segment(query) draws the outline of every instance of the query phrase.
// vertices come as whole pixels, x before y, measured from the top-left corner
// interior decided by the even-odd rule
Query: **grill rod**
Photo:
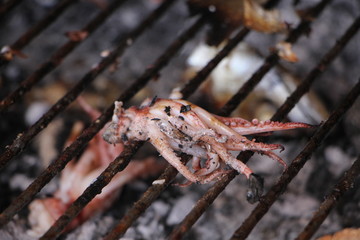
[[[360,155],[347,172],[343,176],[339,182],[335,185],[331,193],[325,199],[321,204],[318,209],[314,214],[312,218],[308,223],[304,229],[295,240],[303,240],[310,239],[320,226],[326,218],[332,209],[338,201],[344,194],[347,191],[351,188],[353,188],[353,184],[356,178],[360,173]]]
[[[308,75],[304,79],[294,92],[289,96],[285,102],[278,110],[274,115],[271,120],[277,121],[285,117],[291,110],[300,99],[310,88],[312,84],[316,79],[331,63],[343,49],[352,38],[358,33],[360,26],[360,16],[358,16],[346,31],[340,39],[336,41],[335,45],[327,52],[314,69],[310,71]]]
[[[238,173],[235,171],[233,171],[226,176],[225,176],[219,181],[218,181],[211,187],[195,205],[189,213],[183,220],[173,231],[170,235],[169,239],[180,239],[191,227],[200,217],[217,197],[225,188]],[[238,92],[242,92],[242,94],[247,95],[251,91],[266,73],[276,63],[273,61],[278,61],[278,55],[271,54],[265,59],[268,59],[253,75],[244,85]],[[299,24],[299,26],[290,33],[287,40],[295,41],[300,36],[299,32],[302,33],[306,32],[309,27],[310,23],[309,21],[307,24],[303,23],[307,20],[303,20],[303,22]],[[234,98],[233,98],[228,101],[220,111],[222,115],[229,115],[234,108],[240,103],[237,102],[235,107]],[[237,158],[246,163],[248,159],[252,156],[253,152],[241,152]],[[314,8],[314,9],[318,10],[313,12],[314,15],[318,15],[326,5],[327,1],[323,1]],[[244,98],[237,98],[237,101],[242,101]],[[268,66],[271,62],[272,66]],[[262,141],[260,138],[257,140]]]
[[[73,143],[62,152],[58,159],[50,164],[48,168],[43,171],[17,198],[15,198],[11,205],[6,208],[0,215],[0,227],[4,225],[10,221],[12,217],[34,198],[37,193],[57,174],[62,170],[65,166],[80,150],[84,148],[87,144],[111,118],[113,106],[105,111],[102,115],[87,128],[82,133]],[[97,67],[93,69],[84,76],[84,79],[90,79],[94,78],[112,63],[128,44],[130,38],[133,42],[139,34],[146,29],[162,15],[171,5],[175,1],[171,0],[168,0],[163,3],[148,16],[130,35],[125,38],[111,54],[100,62]],[[64,108],[59,102],[50,109],[52,116],[54,111],[58,112],[60,108]],[[123,96],[128,97],[135,93],[131,92],[136,86],[123,94]],[[68,104],[69,93],[63,98],[62,102]],[[51,121],[45,118],[44,122],[47,124]],[[76,97],[71,96],[73,101]],[[25,140],[29,142],[30,138]],[[42,129],[40,125],[37,127]]]
[[[19,87],[14,91],[4,98],[0,103],[0,112],[2,112],[10,106],[16,102],[37,83],[44,77],[53,70],[61,64],[65,57],[75,49],[79,45],[84,41],[74,41],[70,39],[63,45],[51,56],[49,60],[45,62],[29,76],[26,80],[22,81]],[[114,0],[108,7],[102,11],[84,27],[81,31],[89,33],[88,35],[84,40],[88,38],[98,27],[102,25],[107,18],[123,3],[126,1],[124,0]]]
[[[286,169],[278,181],[267,193],[240,227],[236,230],[231,239],[233,240],[240,239],[245,239],[260,220],[267,212],[272,205],[283,192],[291,181],[298,173],[332,128],[338,123],[340,119],[352,105],[360,94],[360,78],[356,85],[351,90],[344,100],[340,104],[330,116],[326,122],[320,127],[308,142],[305,147],[293,161],[290,166]]]
[[[39,33],[45,29],[57,19],[71,4],[78,2],[77,0],[65,0],[60,2],[54,7],[51,10],[48,14],[33,26],[13,43],[13,44],[10,45],[10,49],[16,51],[20,51],[35,38]],[[8,60],[1,58],[0,59],[0,67],[1,67],[7,63],[8,63]],[[0,13],[1,15],[1,11],[0,9]]]
[[[271,120],[275,121],[279,121],[283,119],[291,110],[300,99],[309,89],[311,85],[314,81],[326,68],[330,64],[346,45],[351,38],[355,35],[359,28],[359,19],[357,19],[349,28],[343,36],[324,56],[313,70],[312,69],[293,93],[292,93],[284,103],[277,111],[274,115]],[[193,209],[194,212],[190,212],[186,218],[179,225],[173,232],[173,236],[182,235],[190,228],[206,209],[209,204],[209,202],[213,202],[215,199],[224,189],[237,174],[237,172],[233,171],[221,181],[216,183],[198,202]],[[240,154],[238,158],[245,162],[253,155],[248,152],[245,152]],[[260,138],[257,140],[262,141]]]
[[[97,194],[101,193],[102,188],[104,188],[118,172],[123,170],[127,165],[132,157],[138,149],[142,146],[143,142],[134,142],[125,146],[124,150],[96,179],[68,208],[65,212],[41,238],[42,240],[49,239],[53,239],[60,235],[63,230],[80,212]],[[151,66],[153,67],[147,69],[124,94],[119,97],[118,101],[127,101],[148,82],[167,64],[184,44],[197,33],[204,25],[205,21],[205,17],[201,17],[177,38]],[[106,112],[108,113],[113,111],[113,103]]]
[[[32,139],[54,119],[54,117],[67,107],[82,91],[87,86],[103,71],[115,61],[118,56],[120,56],[129,45],[129,43],[134,41],[139,36],[172,4],[175,0],[170,0],[165,2],[147,18],[143,21],[130,33],[119,41],[117,48],[108,56],[102,59],[100,63],[90,71],[64,96],[46,113],[33,125],[24,133],[19,134],[12,144],[6,147],[5,152],[0,157],[0,170],[16,155],[20,153]]]
[[[212,59],[197,73],[195,77],[193,77],[190,81],[186,83],[184,87],[181,91],[181,93],[184,99],[189,97],[206,79],[211,73],[214,68],[220,63],[222,59],[226,57],[238,44],[238,43],[242,41],[250,31],[248,28],[242,28],[233,38],[229,40],[225,47]]]
[[[0,6],[0,21],[5,15],[6,14],[10,11],[20,3],[21,3],[22,0],[10,0]]]
[[[163,184],[151,185],[147,190],[137,202],[133,206],[123,217],[119,222],[116,227],[113,228],[105,238],[107,240],[113,239],[117,239],[123,235],[126,231],[132,224],[158,197],[168,186],[178,173],[176,169],[170,165],[166,168],[164,172],[157,180],[165,180]],[[228,43],[215,57],[186,84],[184,88],[180,91],[184,99],[189,97],[197,88],[208,76],[211,72],[223,58],[227,56],[234,47],[246,36],[249,31],[248,29],[242,29],[235,37],[231,39]],[[186,159],[186,156],[182,156],[182,159],[185,165],[189,159]]]
[[[154,201],[167,186],[167,180],[162,188],[156,187],[152,187],[148,189],[141,199],[137,201],[134,205],[128,212],[120,221],[116,227],[107,235],[105,239],[116,239],[124,234],[129,226],[131,226],[132,222],[136,220],[147,207],[152,203],[147,201]],[[215,68],[217,63],[231,51],[242,38],[246,36],[249,31],[245,28],[240,31],[233,39],[231,39],[225,47],[200,71],[198,73],[181,91],[185,99],[193,92],[194,88],[197,88],[206,78],[213,68]],[[158,179],[163,179],[162,176]],[[166,169],[169,171],[171,169]],[[173,174],[173,179],[175,176]]]
[[[244,27],[232,38],[226,44],[221,51],[218,52],[216,56],[207,63],[206,66],[201,69],[184,87],[181,91],[181,93],[184,99],[189,97],[206,79],[210,74],[215,67],[219,64],[221,60],[227,56],[238,44],[241,41],[245,38],[250,31],[249,29]],[[268,8],[272,7],[277,4],[280,0],[269,0],[265,5],[264,3],[264,8]]]
[[[170,183],[176,176],[178,172],[175,168],[170,165],[166,168],[164,172],[157,180],[165,180],[164,184],[153,185],[147,189],[147,190],[142,196],[123,217],[119,222],[105,238],[107,240],[113,239],[117,239],[123,235],[126,231],[139,216],[150,206],[152,202],[156,200],[161,193],[165,190]],[[223,58],[227,56],[234,47],[246,36],[249,30],[245,28],[240,30],[238,34],[228,42],[228,43],[215,57],[188,82],[180,92],[182,93],[184,99],[189,97],[208,76],[211,72]],[[183,159],[187,157],[182,157],[183,162],[187,162],[188,159]]]
[[[121,219],[117,225],[105,236],[103,240],[112,240],[119,239],[125,234],[127,230],[138,218],[159,196],[170,184],[174,179],[178,173],[176,169],[170,165],[169,165],[157,180],[164,182],[161,184],[154,184],[148,188],[138,201],[136,201],[130,209],[126,213]],[[184,165],[190,160],[190,157],[182,155],[181,157]]]
[[[330,64],[337,56],[343,49],[346,45],[358,31],[360,26],[360,17],[358,17],[353,23],[346,31],[343,36],[339,39],[331,49],[324,55],[315,68],[310,71],[301,83],[291,95],[287,99],[284,104],[280,107],[271,119],[273,121],[278,121],[285,117],[291,110],[300,99],[310,88],[310,87],[320,74],[325,71]]]
[[[117,239],[124,235],[127,230],[132,224],[158,197],[168,186],[178,173],[174,167],[168,166],[158,180],[165,180],[163,184],[158,185],[154,185],[148,188],[146,192],[142,196],[128,211],[114,228],[108,233],[104,239],[108,240],[113,239]],[[231,38],[221,51],[219,51],[215,57],[207,63],[205,67],[198,72],[195,77],[194,77],[186,83],[182,90],[180,91],[184,99],[188,98],[201,84],[208,77],[211,72],[220,62],[224,58],[236,47],[239,42],[243,40],[250,31],[246,28],[242,28],[233,38]],[[264,6],[265,8],[269,8],[275,5],[279,0],[273,0],[267,2]],[[187,157],[182,157],[184,164],[189,160],[185,158]]]
[[[262,79],[268,71],[278,63],[280,58],[276,52],[274,52],[266,57],[263,64],[251,77],[241,88],[237,93],[233,95],[231,99],[226,103],[220,111],[218,115],[228,115],[237,108],[240,102],[242,102],[255,87]],[[307,14],[311,20],[308,20],[308,18],[302,20],[295,30],[294,28],[285,40],[288,43],[293,44],[299,39],[301,35],[306,33],[311,30],[311,24],[314,19],[318,17],[327,5],[331,3],[332,0],[323,0],[312,8],[308,10]]]

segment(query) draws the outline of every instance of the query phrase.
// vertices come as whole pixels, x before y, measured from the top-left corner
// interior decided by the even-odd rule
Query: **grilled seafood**
[[[260,186],[258,178],[249,167],[232,155],[229,151],[244,151],[248,150],[266,155],[275,160],[285,167],[286,163],[272,151],[278,149],[282,151],[284,146],[277,144],[268,144],[249,140],[244,135],[253,134],[297,128],[309,128],[309,124],[292,122],[286,123],[254,120],[250,121],[240,118],[221,117],[210,113],[198,106],[187,101],[178,99],[146,99],[140,107],[131,107],[125,110],[121,102],[116,102],[112,121],[108,126],[103,135],[104,140],[112,144],[123,143],[131,140],[140,141],[150,141],[164,158],[180,172],[191,183],[207,183],[227,172],[222,166],[228,165],[240,173],[245,175],[250,181],[251,185]],[[192,155],[192,170],[183,164],[176,152],[181,152]],[[201,164],[201,160],[205,160],[205,164]]]

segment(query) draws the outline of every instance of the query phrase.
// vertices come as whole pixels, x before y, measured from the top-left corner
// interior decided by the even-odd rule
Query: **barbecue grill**
[[[263,64],[218,111],[219,115],[228,116],[239,106],[272,69],[280,65],[301,79],[295,89],[275,112],[271,120],[283,121],[304,95],[311,90],[330,113],[313,131],[287,138],[275,135],[286,147],[288,168],[283,172],[276,166],[255,158],[251,152],[241,152],[237,158],[248,163],[265,178],[265,194],[254,206],[246,202],[247,183],[234,170],[212,184],[184,187],[175,186],[177,171],[169,165],[158,178],[163,184],[140,183],[136,181],[127,188],[109,210],[89,220],[70,232],[64,232],[65,228],[96,195],[100,193],[116,174],[125,169],[135,154],[145,156],[153,151],[145,143],[133,142],[125,146],[124,150],[93,182],[40,239],[67,239],[83,237],[97,239],[118,239],[122,237],[132,239],[246,239],[306,239],[336,232],[344,228],[359,228],[359,174],[360,170],[359,147],[359,100],[360,86],[358,65],[360,61],[360,37],[357,33],[360,26],[360,5],[353,2],[324,0],[315,2],[299,1],[286,2],[270,1],[263,6],[269,8],[277,5],[279,9],[296,7],[302,9],[301,18],[291,25],[288,34],[265,35],[240,26],[211,61],[187,81],[182,80],[186,59],[199,42],[204,41],[209,19],[207,13],[190,16],[185,2],[173,0],[159,1],[40,1],[7,0],[0,4],[2,56],[0,61],[1,69],[1,135],[0,176],[1,190],[0,237],[6,239],[35,239],[28,235],[27,206],[36,198],[52,192],[56,185],[57,176],[72,159],[80,154],[90,141],[111,119],[115,100],[122,101],[128,106],[139,103],[144,98],[157,96],[166,98],[174,87],[178,87],[184,99],[199,101],[200,86],[207,81],[214,68],[243,41],[251,42],[264,56]],[[101,116],[90,123],[74,142],[61,151],[41,171],[35,144],[41,134],[55,124],[59,118],[67,119],[74,115],[73,103],[77,96],[98,95],[93,105],[103,110]],[[291,43],[300,60],[292,64],[284,63],[275,51],[267,51],[279,41]],[[47,105],[36,105],[39,90],[42,97],[48,99]],[[29,105],[40,111],[38,118],[34,118]],[[64,90],[59,93],[52,86],[59,86]],[[268,140],[273,138],[260,136],[257,140]],[[67,127],[61,129],[65,136],[68,132]]]

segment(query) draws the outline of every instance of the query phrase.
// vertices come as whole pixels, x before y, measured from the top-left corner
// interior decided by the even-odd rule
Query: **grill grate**
[[[130,36],[126,38],[119,44],[118,48],[113,51],[112,54],[102,60],[97,67],[88,72],[79,83],[60,100],[38,121],[24,134],[17,138],[13,144],[7,148],[5,153],[3,154],[5,161],[1,160],[1,166],[5,165],[7,160],[11,159],[15,152],[19,152],[23,147],[27,143],[45,126],[54,118],[57,113],[61,111],[76,98],[83,88],[108,66],[114,62],[118,54],[121,53],[128,44],[128,39],[134,40],[136,36],[148,27],[151,23],[153,21],[163,13],[172,1],[165,3],[150,15]],[[19,197],[14,201],[12,205],[3,212],[0,217],[0,225],[1,225],[7,222],[22,208],[33,199],[35,194],[39,192],[52,178],[64,168],[67,162],[71,160],[76,153],[85,146],[96,133],[110,120],[113,110],[113,106],[112,106],[103,114],[88,128],[83,132],[73,144],[64,150],[59,159],[50,165]],[[129,98],[134,95],[134,90],[130,88],[119,100]],[[133,84],[135,89],[141,84],[141,80]],[[17,150],[12,150],[13,148]]]
[[[56,20],[67,8],[71,6],[71,4],[75,3],[77,1],[66,0],[68,1],[62,1],[58,3],[48,15],[26,32],[13,43],[10,47],[12,50],[16,51],[20,51],[25,47],[40,33]],[[6,64],[6,61],[3,59],[1,59],[0,64],[0,66]],[[3,12],[7,12],[10,10],[4,8]],[[10,4],[10,1],[7,2]],[[1,14],[2,10],[0,10]]]
[[[360,158],[358,157],[357,159],[348,171],[344,175],[342,178],[336,185],[333,189],[330,195],[329,194],[319,207],[312,218],[308,223],[304,229],[299,235],[296,239],[308,239],[313,236],[313,235],[317,230],[326,218],[331,210],[335,205],[340,198],[348,190],[353,186],[351,186],[355,181],[356,177],[360,174]]]
[[[128,34],[117,42],[114,50],[83,76],[84,77],[57,102],[33,125],[26,131],[18,135],[12,144],[6,147],[0,157],[0,170],[4,171],[11,160],[25,149],[34,138],[38,134],[52,122],[57,115],[61,113],[106,69],[118,59],[133,42],[155,23],[171,7],[175,0],[165,1]],[[344,100],[330,116],[327,121],[323,123],[308,142],[301,153],[295,157],[291,164],[282,175],[277,183],[263,196],[258,204],[240,227],[233,234],[232,239],[245,239],[274,203],[285,190],[287,186],[298,173],[326,136],[329,131],[335,126],[353,104],[360,93],[360,83],[359,80]],[[111,118],[113,110],[112,104],[68,147],[61,153],[59,157],[30,184],[0,215],[0,226],[4,226],[12,220],[16,214],[34,199],[36,194],[48,184],[66,165],[103,127]],[[124,150],[79,197],[40,239],[53,239],[60,236],[63,230],[79,213],[111,180],[118,172],[124,170],[135,153],[142,147],[143,143],[137,142],[126,145]],[[308,92],[315,80],[321,75],[356,34],[360,26],[359,16],[335,44],[313,68],[271,119],[281,121],[298,102],[303,95]],[[184,45],[200,32],[206,22],[206,15],[198,18],[171,43],[150,67],[119,96],[117,100],[127,102],[137,93],[169,63]],[[140,198],[125,214],[111,231],[106,235],[105,239],[117,239],[123,235],[146,210],[166,189],[177,175],[176,170],[170,165],[158,179],[166,179],[164,184],[150,186]],[[21,101],[23,95],[61,64],[67,55],[83,42],[70,40],[62,46],[15,90],[0,102],[0,113],[4,113],[9,110],[10,106]],[[168,239],[181,239],[185,236],[201,216],[205,213],[226,187],[237,175],[237,171],[233,171],[214,184],[209,189],[197,202],[180,224],[173,228]],[[359,174],[359,157],[339,183],[333,187],[333,191],[323,202],[298,239],[309,239],[319,227],[341,196],[348,190]],[[182,88],[181,92],[185,98],[189,98],[207,78],[215,67],[246,37],[250,30],[246,28],[242,28],[234,35],[217,55]],[[271,53],[265,59],[263,64],[241,88],[221,109],[219,115],[228,116],[253,90],[263,78],[280,60],[279,56],[275,53]],[[29,44],[31,40],[57,19],[74,1],[63,0],[51,12],[10,46],[14,50],[20,50]],[[310,31],[313,22],[332,1],[328,0],[323,0],[307,12],[307,17],[298,24],[289,34],[285,41],[294,45],[299,38]],[[102,11],[81,30],[90,34],[103,25],[104,21],[125,1],[113,1],[110,5]],[[11,8],[16,6],[20,1],[8,1],[0,7],[0,18]],[[237,157],[246,163],[251,157],[253,153],[243,152]],[[269,1],[268,6],[275,5],[278,1]],[[0,64],[6,67],[6,62],[2,61]],[[188,160],[184,155],[184,163]]]
[[[267,212],[269,208],[285,189],[288,184],[296,175],[304,165],[311,155],[316,149],[323,139],[333,126],[337,123],[340,118],[352,105],[360,93],[360,82],[351,90],[347,97],[334,112],[329,118],[314,135],[309,141],[303,150],[292,162],[288,169],[284,173],[281,177],[277,184],[272,187],[257,206],[252,213],[244,222],[242,226],[237,230],[233,236],[233,239],[242,239],[246,237],[254,227],[261,218]]]
[[[49,60],[44,63],[30,76],[26,80],[22,82],[20,87],[6,97],[0,104],[0,112],[7,108],[21,97],[24,93],[28,91],[38,82],[42,79],[50,72],[56,68],[64,59],[67,55],[83,41],[71,40],[71,39],[61,47],[58,50]],[[87,35],[89,35],[97,29],[97,27],[101,26],[109,15],[121,5],[125,1],[115,1],[100,13],[81,30],[81,32],[86,32]],[[29,36],[34,32],[39,32],[43,27],[43,23],[47,22],[49,18],[53,18],[53,14],[51,14],[39,23],[40,28],[36,26],[33,28],[37,30],[30,30],[28,33],[30,34],[25,34],[27,43],[30,41]],[[20,50],[20,46],[21,47],[25,46],[23,45],[20,37],[20,40],[11,45],[11,49],[16,50]],[[58,11],[55,11],[55,13],[60,14],[63,6],[65,3],[60,6]]]
[[[272,118],[272,120],[277,121],[281,120],[294,106],[298,102],[302,95],[308,91],[311,84],[315,79],[341,50],[357,31],[360,27],[359,23],[360,23],[358,18],[350,27],[341,40],[339,40],[335,46],[329,51],[315,68],[310,72],[302,83],[280,108]],[[207,208],[211,202],[213,202],[216,198],[237,174],[235,171],[227,177],[217,183],[199,200],[197,204],[184,220],[173,232],[172,236],[174,239],[179,238],[189,229]],[[255,84],[259,82],[265,73],[263,72],[269,65],[266,60],[273,59],[276,55],[270,55],[265,61],[264,65],[259,69],[247,83],[251,82],[255,79]],[[242,99],[240,99],[234,95],[232,99],[222,108],[222,113],[228,114],[232,112]],[[239,92],[239,97],[247,94],[245,92],[251,91],[254,86],[249,88],[248,89],[245,84]],[[245,162],[249,161],[249,153],[241,153],[238,158]],[[279,181],[278,187],[281,191],[277,192],[280,194],[286,188],[283,182],[281,185]],[[250,216],[258,221],[260,221],[259,214],[254,213]],[[245,238],[245,234],[241,234],[236,233],[240,236],[234,239],[241,239]],[[303,29],[305,23],[301,23],[297,29]],[[290,171],[294,168],[291,164],[288,169]],[[351,107],[352,103],[348,103],[347,107]],[[319,143],[323,137],[322,137],[318,139]],[[325,7],[320,4],[317,6]],[[260,75],[260,78],[256,77]],[[327,128],[325,132],[329,130]],[[314,151],[314,148],[310,153]]]
[[[44,239],[51,239],[61,232],[61,231],[80,211],[88,202],[101,192],[101,189],[107,185],[116,173],[122,170],[126,167],[134,153],[139,149],[142,144],[140,143],[135,143],[132,145],[126,146],[124,150],[119,157],[115,159],[113,163],[102,173],[92,185],[87,188],[87,189],[78,200],[73,203],[65,213],[44,236]],[[204,23],[204,19],[201,18],[193,24],[184,34],[178,37],[174,42],[154,64],[151,68],[147,69],[144,73],[119,99],[119,101],[125,101],[132,97],[140,88],[141,90],[143,84],[147,82],[158,73],[158,71],[179,49]],[[113,113],[113,107],[110,107],[106,113]],[[108,116],[107,121],[111,118]]]

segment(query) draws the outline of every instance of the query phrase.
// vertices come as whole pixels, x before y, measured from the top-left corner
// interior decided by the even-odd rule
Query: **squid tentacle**
[[[213,115],[220,121],[231,128],[238,133],[242,135],[246,135],[253,134],[268,132],[283,130],[288,130],[298,128],[311,128],[315,126],[309,124],[297,122],[291,122],[285,123],[274,121],[266,120],[268,121],[260,121],[254,118],[251,122],[241,118],[235,117],[237,118],[224,117]]]
[[[280,157],[274,153],[270,151],[254,151],[259,153],[265,155],[276,161],[284,167],[285,170],[287,167],[287,165],[285,161]]]
[[[253,151],[258,150],[263,151],[267,151],[280,149],[280,151],[284,151],[284,147],[280,144],[268,144],[259,142],[251,141],[244,137],[239,140],[235,138],[231,138],[227,140],[224,144],[227,149],[237,151],[244,151],[248,150]]]
[[[216,142],[216,140],[210,137],[206,136],[205,135],[202,139],[202,140],[210,144],[213,151],[215,151],[224,162],[229,165],[240,173],[244,174],[247,178],[249,178],[252,171],[248,166],[230,154],[223,144]]]
[[[160,131],[156,126],[155,126],[150,129],[149,134],[150,132],[150,141],[164,158],[169,160],[170,158],[171,160],[171,165],[176,168],[179,172],[189,180],[192,182],[197,182],[204,183],[204,178],[200,176],[198,176],[193,173],[182,163],[180,158],[178,157],[172,149],[170,145],[166,140],[167,136]]]

